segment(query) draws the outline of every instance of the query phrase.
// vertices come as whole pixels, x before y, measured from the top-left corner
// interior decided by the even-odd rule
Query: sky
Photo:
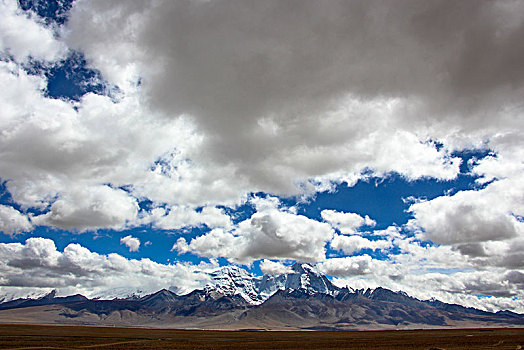
[[[524,1],[393,1],[97,0],[0,0],[0,298],[38,296],[57,288],[58,295],[117,296],[132,290],[147,293],[166,287],[184,294],[209,282],[208,271],[233,263],[256,275],[283,273],[295,261],[311,263],[339,286],[401,290],[420,299],[432,298],[493,311],[506,309],[524,313]]]

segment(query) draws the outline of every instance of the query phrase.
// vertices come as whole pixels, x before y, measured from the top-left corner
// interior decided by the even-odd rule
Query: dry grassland
[[[496,329],[421,330],[403,331],[354,331],[350,332],[312,331],[264,331],[260,332],[246,331],[223,331],[175,330],[74,326],[53,326],[10,324],[0,326],[0,349],[130,349],[300,349],[513,349],[524,349],[524,328]]]

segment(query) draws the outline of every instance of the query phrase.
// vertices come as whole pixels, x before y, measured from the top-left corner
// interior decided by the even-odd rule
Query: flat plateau
[[[241,330],[235,331],[189,330],[79,326],[20,324],[0,324],[0,349],[136,349],[295,349],[452,349],[524,349],[524,328],[446,329],[368,331],[257,331]]]

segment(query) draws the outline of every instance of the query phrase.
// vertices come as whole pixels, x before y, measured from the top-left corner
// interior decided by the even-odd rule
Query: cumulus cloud
[[[357,234],[357,229],[364,225],[373,227],[377,223],[368,216],[363,217],[355,213],[351,213],[339,212],[332,210],[323,210],[321,213],[322,219],[329,223],[336,228],[343,234],[351,235],[352,234]]]
[[[176,287],[180,293],[188,292],[196,288],[202,288],[209,280],[209,276],[202,272],[214,266],[178,263],[170,265],[159,264],[148,259],[127,259],[115,253],[104,255],[97,254],[78,244],[72,243],[65,247],[63,251],[58,251],[53,241],[45,238],[34,237],[28,239],[23,243],[0,243],[0,269],[1,273],[0,284],[0,292],[7,291],[14,296],[24,296],[38,290],[58,289],[60,295],[66,295],[80,293],[88,297],[103,295],[113,289],[132,291],[140,290],[144,293],[151,293],[163,288]]]
[[[125,245],[129,250],[131,252],[137,252],[139,249],[141,243],[139,239],[130,235],[129,235],[120,239],[120,243]]]
[[[186,206],[175,206],[166,209],[161,207],[152,209],[149,216],[144,218],[143,223],[148,222],[152,222],[154,227],[166,230],[178,230],[187,227],[198,227],[205,225],[210,228],[219,228],[217,227],[230,228],[232,225],[231,218],[221,209],[214,207],[205,207],[198,211]]]
[[[251,2],[159,2],[154,5],[141,3],[78,1],[72,10],[66,37],[69,44],[79,48],[114,82],[122,85],[139,73],[148,103],[170,117],[189,114],[199,130],[206,137],[199,154],[194,154],[194,160],[208,165],[229,164],[244,184],[254,189],[281,194],[295,194],[306,188],[297,184],[318,177],[338,180],[370,168],[380,174],[394,170],[412,179],[428,176],[444,179],[456,177],[459,161],[446,150],[475,145],[487,140],[495,129],[514,130],[518,124],[511,112],[520,106],[522,82],[518,74],[498,74],[516,69],[509,63],[522,56],[521,46],[511,44],[522,30],[522,18],[515,15],[519,5],[504,5],[499,2],[466,4],[404,2],[401,6],[364,2],[334,2],[327,6],[308,1],[289,7],[276,1],[262,5]],[[429,139],[443,139],[445,148],[437,148]],[[93,13],[106,25],[94,25],[91,20]],[[471,56],[490,65],[469,64]],[[443,20],[450,33],[438,29]],[[471,21],[463,22],[463,14],[467,14]]]
[[[280,208],[281,204],[280,200],[276,197],[272,196],[253,196],[253,197],[249,199],[249,203],[258,211],[262,211],[267,210]]]
[[[490,266],[499,266],[511,269],[523,267],[524,256],[522,252],[524,245],[524,224],[521,219],[524,212],[524,203],[521,196],[523,183],[520,176],[499,180],[491,183],[481,190],[461,191],[452,196],[445,196],[436,198],[430,201],[424,201],[413,204],[410,208],[415,218],[410,223],[420,230],[419,237],[445,245],[460,253],[471,264],[479,267]]]
[[[507,309],[524,311],[524,306],[521,285],[522,267],[510,268],[497,265],[495,255],[500,259],[505,255],[504,250],[497,252],[491,251],[492,256],[489,260],[477,261],[467,256],[452,246],[448,245],[438,245],[422,243],[414,237],[400,237],[395,235],[392,242],[398,250],[399,254],[391,254],[383,259],[374,258],[366,254],[346,257],[332,257],[316,265],[319,270],[334,277],[334,283],[342,287],[348,286],[354,289],[385,287],[395,291],[402,290],[410,295],[423,300],[435,298],[445,302],[454,303],[492,311]],[[478,295],[491,295],[491,298],[478,297]]]
[[[99,1],[79,1],[74,6],[68,26],[68,43],[82,47],[108,75],[116,80],[125,73],[130,64],[143,70],[150,98],[161,108],[197,115],[203,127],[226,133],[231,122],[237,122],[242,129],[249,128],[254,120],[293,111],[316,110],[324,107],[329,100],[351,92],[367,98],[378,94],[395,97],[413,95],[424,105],[453,101],[449,107],[455,110],[483,102],[474,110],[479,110],[495,98],[512,101],[521,85],[522,74],[515,75],[515,59],[522,56],[522,46],[514,43],[523,26],[520,3],[506,4],[502,2],[453,4],[437,1],[428,5],[409,0],[396,7],[386,3],[336,1],[327,6],[310,1],[284,5],[274,0],[263,5],[254,2],[233,1],[216,3],[159,1],[153,5],[139,2],[116,1],[109,4]],[[183,85],[169,93],[160,93],[160,89],[168,87],[174,81],[185,81]],[[508,96],[491,96],[496,88],[512,94]],[[90,20],[95,12],[100,17],[97,24]],[[476,98],[477,94],[492,97],[485,101]],[[455,93],[461,93],[461,102],[456,101]],[[447,24],[445,31],[440,28],[442,20]],[[230,124],[218,126],[229,118]],[[462,18],[467,14],[469,20],[466,24]],[[239,118],[247,113],[253,118]],[[163,63],[163,69],[156,68],[158,63]],[[115,50],[104,50],[112,44]]]
[[[379,260],[366,255],[337,258],[331,258],[316,265],[320,271],[334,276],[333,282],[340,287],[349,287],[353,289],[362,289],[382,287],[396,291],[401,290],[421,300],[426,300],[433,298],[450,303],[454,303],[490,311],[495,311],[509,309],[518,312],[524,311],[524,305],[519,272],[515,271],[506,273],[498,267],[482,271],[460,268],[450,268],[458,254],[449,254],[447,265],[442,257],[442,263],[436,263],[432,256],[446,254],[444,249],[436,247],[430,248],[418,247],[424,251],[425,255],[420,252],[409,253],[405,252],[399,256],[393,256],[385,260]],[[481,297],[477,295],[493,295],[489,298]]]
[[[209,280],[208,272],[216,267],[214,263],[194,265],[185,263],[165,265],[146,259],[127,259],[117,254],[102,255],[92,252],[78,244],[70,244],[60,252],[51,239],[32,237],[21,243],[0,243],[0,293],[11,298],[42,295],[52,289],[58,289],[60,295],[81,293],[89,297],[103,296],[108,297],[121,296],[131,292],[150,293],[162,288],[176,289],[180,293],[188,292],[195,288],[202,288]],[[436,298],[446,302],[457,303],[493,311],[507,309],[524,312],[522,288],[524,272],[520,270],[505,271],[498,268],[479,271],[452,268],[461,256],[445,247],[428,246],[423,247],[417,242],[405,242],[401,255],[384,260],[378,260],[367,255],[327,259],[317,265],[318,270],[334,277],[334,283],[356,289],[382,286],[394,290],[402,290],[420,299]],[[266,273],[285,273],[290,268],[276,261],[262,260],[261,270]],[[497,296],[492,298],[478,298],[475,294],[487,294]],[[440,257],[440,264],[434,256]]]
[[[2,100],[2,153],[0,173],[15,201],[25,207],[51,208],[48,216],[40,217],[41,224],[95,231],[98,227],[121,228],[138,219],[132,205],[138,199],[149,199],[167,212],[141,215],[159,220],[158,227],[181,227],[177,220],[186,219],[197,225],[227,226],[226,217],[206,224],[191,214],[196,208],[241,204],[247,193],[262,191],[290,196],[330,188],[332,182],[353,182],[369,169],[379,176],[394,171],[412,180],[427,176],[450,180],[458,174],[460,161],[451,151],[492,141],[492,135],[518,130],[522,84],[520,75],[498,73],[512,71],[523,51],[513,41],[523,28],[518,4],[490,3],[461,4],[404,2],[400,7],[379,3],[337,1],[321,6],[313,1],[303,1],[290,7],[279,2],[196,2],[80,1],[74,2],[67,25],[59,31],[61,40],[84,53],[93,67],[122,89],[120,101],[87,93],[76,106],[44,97],[45,77],[29,76],[11,63],[2,62],[1,83],[12,88]],[[107,187],[109,183],[121,211],[86,225],[78,215],[97,217],[96,205],[109,198]],[[51,32],[5,1],[6,16],[33,22],[20,35],[42,35]],[[88,197],[82,205],[66,213],[61,203],[69,205],[82,188],[94,189],[100,195]],[[59,49],[42,49],[40,56],[56,59]],[[471,56],[490,65],[465,64]],[[443,20],[454,35],[436,29]],[[431,140],[443,141],[444,147],[437,147]],[[470,21],[464,23],[462,13],[467,13]],[[33,55],[22,50],[19,56]]]
[[[11,0],[2,0],[0,3],[0,13],[2,13],[2,21],[0,21],[0,51],[12,55],[17,62],[27,62],[30,58],[48,61],[54,61],[64,56],[66,52],[66,45],[56,39],[52,29],[38,22],[37,17],[25,12],[21,11],[18,7],[17,1]]]
[[[381,263],[380,261],[372,259],[369,255],[356,256],[339,258],[331,258],[317,265],[317,268],[324,273],[332,276],[336,276],[340,277],[345,276],[359,276],[369,274],[374,270],[376,270],[376,265]]]
[[[370,249],[374,250],[381,249],[386,249],[392,247],[392,242],[387,240],[370,240],[366,238],[359,236],[354,235],[352,236],[335,235],[333,239],[330,244],[331,248],[335,250],[340,250],[348,254],[351,254],[359,251],[363,249]]]
[[[184,182],[207,181],[197,176],[187,176],[183,166],[172,171],[159,169],[157,161],[167,154],[172,154],[174,148],[190,144],[191,134],[181,121],[168,124],[154,121],[144,109],[137,105],[137,100],[130,96],[115,102],[108,97],[91,94],[85,95],[80,103],[75,106],[64,101],[45,98],[41,90],[46,85],[43,77],[29,75],[11,62],[0,62],[0,80],[4,86],[11,86],[0,97],[2,107],[0,122],[3,132],[0,136],[3,151],[0,157],[0,175],[14,201],[26,208],[30,207],[49,210],[35,219],[38,225],[46,225],[82,231],[103,228],[121,229],[137,220],[137,198],[145,198],[163,203],[172,203],[174,198],[187,204],[209,200],[196,191],[185,191],[196,185]],[[171,167],[185,160],[176,155],[171,158]],[[181,175],[186,181],[179,181]]]
[[[4,205],[0,205],[0,232],[11,235],[32,230],[33,226],[28,217],[12,207]]]
[[[480,183],[487,183],[494,180],[522,178],[522,171],[524,167],[521,161],[524,155],[524,151],[521,146],[521,142],[523,135],[522,129],[518,129],[498,134],[492,136],[489,142],[489,146],[492,151],[490,155],[479,160],[473,158],[470,165],[473,173],[481,177],[477,181]]]
[[[425,229],[427,238],[435,242],[446,244],[483,242],[488,241],[509,239],[515,237],[523,231],[522,223],[517,220],[511,211],[515,206],[508,207],[499,197],[502,183],[489,185],[485,190],[473,191],[462,191],[452,196],[446,196],[438,197],[430,201],[415,203],[409,208],[414,214],[416,222]],[[492,203],[501,203],[496,206]],[[515,193],[516,198],[520,196]]]
[[[95,230],[99,228],[104,228],[121,229],[125,228],[127,223],[134,222],[138,209],[138,205],[135,199],[131,197],[123,190],[116,190],[106,186],[99,186],[87,187],[88,186],[75,189],[71,189],[60,198],[53,202],[48,213],[34,217],[34,223],[39,225],[48,226],[54,226],[69,230],[74,230],[80,228],[81,231],[88,230]]]
[[[180,253],[192,252],[201,256],[212,257],[225,257],[234,262],[249,263],[258,259],[292,259],[312,262],[324,260],[326,251],[325,244],[333,238],[333,229],[327,224],[310,219],[302,215],[298,215],[272,208],[256,212],[251,217],[239,223],[233,230],[215,229],[206,234],[194,238],[188,243],[184,238],[180,238],[173,247]]]
[[[403,236],[401,232],[403,230],[399,227],[395,225],[391,226],[390,226],[385,229],[381,230],[375,230],[372,232],[373,236],[382,237],[392,240],[392,239],[401,238],[402,240]]]
[[[260,263],[260,268],[263,274],[276,275],[291,273],[293,273],[291,266],[287,266],[282,263],[278,261],[273,261],[265,259],[263,259]]]

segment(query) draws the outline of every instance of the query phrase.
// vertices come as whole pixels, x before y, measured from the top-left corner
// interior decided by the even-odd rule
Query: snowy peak
[[[260,294],[265,300],[279,290],[287,290],[291,291],[296,290],[304,292],[308,294],[315,294],[317,293],[333,295],[338,294],[339,288],[335,286],[322,274],[311,265],[297,262],[291,268],[292,272],[285,274],[273,276],[266,275],[262,277],[257,286]]]
[[[334,295],[339,291],[339,288],[335,286],[321,273],[312,266],[305,263],[299,263],[297,262],[291,267],[294,273],[287,274],[285,289],[300,290],[304,291],[309,294],[314,294],[318,293]]]
[[[322,274],[311,265],[306,263],[295,262],[291,267],[291,268],[294,272],[302,274],[306,273],[309,274],[313,274],[319,276]]]
[[[210,295],[217,295],[232,296],[239,295],[249,303],[255,305],[262,303],[279,290],[300,291],[310,295],[319,293],[323,294],[336,295],[340,289],[332,284],[326,277],[312,266],[305,263],[295,263],[291,268],[291,272],[279,275],[265,275],[261,277],[255,277],[244,269],[236,266],[224,266],[210,273],[211,281],[204,289]]]
[[[0,310],[3,309],[26,307],[57,304],[65,304],[75,302],[81,302],[89,300],[85,296],[78,294],[69,296],[61,297],[56,297],[56,292],[54,289],[52,292],[42,297],[35,299],[24,299],[26,298],[17,299],[2,303],[0,303]]]
[[[205,291],[209,293],[217,293],[229,296],[239,295],[249,303],[252,304],[259,304],[264,301],[259,295],[256,285],[257,278],[256,278],[245,270],[236,266],[225,266],[210,273],[210,275],[212,282],[205,286]]]
[[[138,299],[155,291],[153,290],[143,290],[139,288],[133,287],[127,287],[119,287],[107,289],[99,292],[91,296],[93,298],[103,300],[120,299],[124,300],[125,299],[129,300],[134,299]]]
[[[41,300],[50,300],[55,298],[57,293],[56,289],[54,289],[49,293],[38,299]]]

